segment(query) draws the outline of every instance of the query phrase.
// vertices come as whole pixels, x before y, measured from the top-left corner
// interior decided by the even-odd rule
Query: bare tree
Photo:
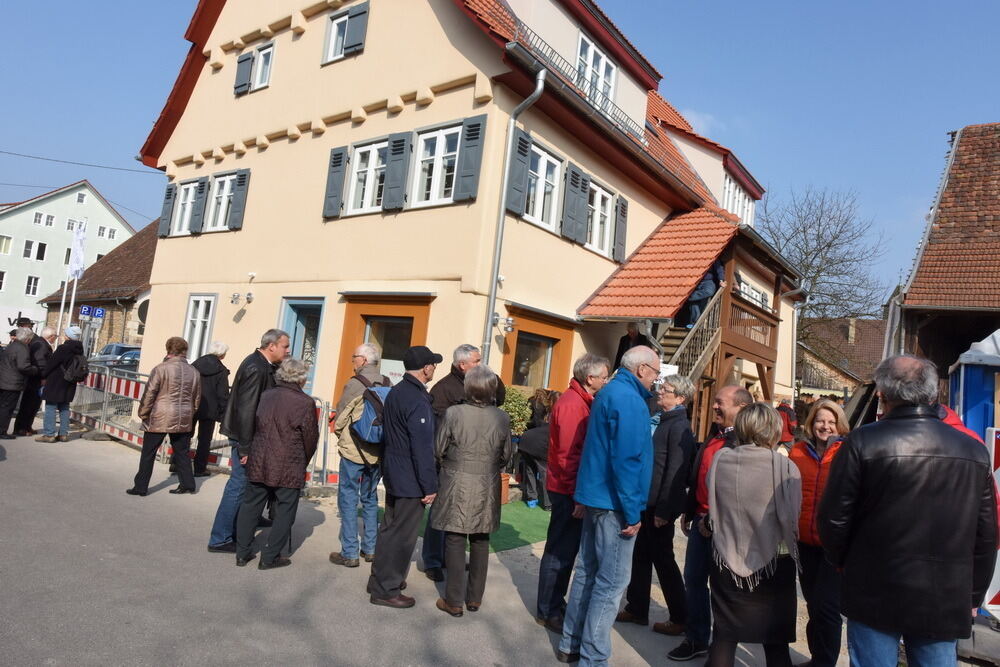
[[[807,188],[800,191],[791,191],[786,199],[779,201],[770,196],[766,197],[758,210],[758,231],[788,260],[803,274],[802,284],[809,293],[809,303],[802,308],[798,340],[819,345],[823,341],[812,341],[811,330],[815,324],[839,318],[879,317],[888,291],[886,283],[874,275],[874,265],[884,254],[884,235],[874,229],[873,220],[860,218],[856,193]]]

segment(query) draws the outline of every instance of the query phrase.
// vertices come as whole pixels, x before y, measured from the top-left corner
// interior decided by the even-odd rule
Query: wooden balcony
[[[722,343],[773,363],[777,357],[777,334],[779,319],[772,310],[746,298],[737,290],[732,290],[729,299],[723,303],[723,315],[725,324],[722,328]]]

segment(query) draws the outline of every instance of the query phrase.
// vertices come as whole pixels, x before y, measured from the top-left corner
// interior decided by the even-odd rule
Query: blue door
[[[324,302],[324,298],[285,298],[284,303],[284,313],[282,319],[282,328],[289,334],[291,355],[304,361],[310,365],[309,377],[303,391],[311,395],[318,357],[318,349]]]

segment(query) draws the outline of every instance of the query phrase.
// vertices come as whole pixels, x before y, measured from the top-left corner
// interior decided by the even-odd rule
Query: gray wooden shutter
[[[198,179],[189,226],[189,230],[191,234],[201,234],[204,224],[204,217],[208,198],[209,182],[209,177],[203,177]]]
[[[249,52],[239,56],[237,60],[236,77],[234,87],[234,93],[237,97],[248,92],[251,84],[251,75],[254,56],[253,52]]]
[[[236,172],[236,177],[233,186],[233,192],[228,215],[227,225],[230,230],[238,230],[242,228],[246,204],[250,173],[250,169],[241,169]]]
[[[525,211],[529,172],[531,145],[530,134],[518,128],[514,128],[513,147],[508,171],[506,209],[515,215],[523,216]]]
[[[343,52],[345,56],[362,51],[365,43],[369,11],[369,2],[365,2],[351,8],[348,13],[348,22],[345,37]]]
[[[406,186],[410,155],[412,150],[412,133],[403,133],[391,134],[388,139],[388,156],[385,171],[383,194],[382,209],[386,211],[395,211],[403,209],[406,199]]]
[[[158,225],[158,237],[164,237],[169,236],[171,220],[176,196],[177,186],[173,184],[168,184],[165,191],[161,214]]]
[[[343,202],[343,191],[348,162],[348,146],[331,149],[328,167],[328,175],[324,201],[323,218],[340,218]]]
[[[625,249],[627,229],[628,201],[623,197],[619,196],[616,201],[615,212],[615,223],[612,258],[617,262],[624,262],[625,258]]]
[[[463,121],[456,172],[456,178],[453,196],[453,201],[458,202],[474,200],[477,195],[482,159],[484,139],[487,116],[483,115],[467,118]]]
[[[564,199],[561,236],[581,244],[586,244],[588,233],[588,201],[590,185],[590,177],[574,164],[568,162],[566,172],[564,186]]]

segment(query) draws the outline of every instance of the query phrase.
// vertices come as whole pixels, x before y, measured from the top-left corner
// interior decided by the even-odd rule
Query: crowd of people
[[[588,353],[576,360],[566,391],[535,395],[530,433],[545,434],[544,441],[521,446],[529,498],[551,512],[538,574],[535,619],[559,638],[556,657],[561,663],[609,664],[613,623],[650,624],[652,573],[657,572],[669,616],[652,624],[653,632],[684,638],[666,657],[677,662],[705,656],[708,666],[734,665],[738,643],[761,644],[768,666],[791,666],[790,644],[796,639],[797,584],[806,600],[809,667],[837,664],[845,616],[852,665],[895,665],[901,639],[911,665],[955,665],[956,639],[969,636],[972,618],[992,577],[998,542],[997,496],[987,449],[938,404],[938,376],[931,362],[905,354],[882,361],[874,376],[885,415],[880,421],[852,430],[839,402],[820,398],[792,430],[788,415],[733,384],[717,388],[711,407],[714,436],[698,444],[688,414],[696,389],[684,375],[661,376],[658,353],[639,344],[624,349],[617,372],[608,359]],[[341,458],[338,503],[341,517],[340,550],[330,554],[330,563],[350,568],[371,562],[366,591],[373,605],[405,610],[416,603],[405,591],[421,522],[426,518],[422,556],[425,576],[445,583],[436,608],[453,617],[480,610],[486,597],[489,541],[501,522],[501,475],[516,454],[508,415],[500,409],[506,389],[472,344],[455,349],[449,374],[427,391],[444,357],[421,345],[403,354],[404,376],[394,387],[379,371],[379,349],[362,343],[352,357],[354,373],[343,390],[334,425]],[[153,370],[138,412],[147,432],[132,495],[145,495],[156,450],[170,434],[181,494],[195,491],[189,448],[196,422],[219,420],[232,448],[233,470],[223,491],[207,550],[234,554],[239,567],[251,562],[256,528],[270,522],[258,569],[282,568],[298,499],[319,435],[314,403],[302,390],[310,371],[304,362],[289,357],[288,334],[271,329],[236,371],[231,390],[215,363],[187,363],[184,339],[168,339],[165,360]],[[687,539],[681,566],[675,557],[674,538],[677,524]],[[379,522],[377,486],[385,486],[385,513]],[[226,348],[218,344],[212,352],[219,362]]]

